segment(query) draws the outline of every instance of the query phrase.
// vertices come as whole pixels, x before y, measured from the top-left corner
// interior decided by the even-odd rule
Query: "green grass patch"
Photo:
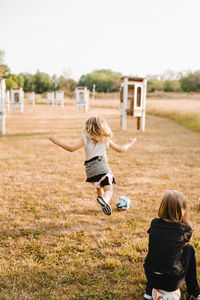
[[[200,132],[200,116],[196,114],[183,114],[172,112],[166,112],[157,111],[153,112],[148,112],[148,114],[168,118],[175,121],[185,127],[191,130],[196,132]]]

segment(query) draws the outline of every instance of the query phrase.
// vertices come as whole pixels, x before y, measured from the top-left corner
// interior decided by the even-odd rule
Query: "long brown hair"
[[[112,133],[105,119],[101,116],[94,116],[89,118],[88,118],[85,123],[85,125],[84,132],[87,138],[92,139],[92,140],[95,144],[99,142],[106,142],[112,137]]]
[[[183,194],[178,191],[174,190],[170,190],[166,191],[161,202],[158,212],[158,216],[162,219],[166,220],[166,221],[183,223],[187,225],[189,225],[188,221],[187,210],[187,203],[185,198]]]

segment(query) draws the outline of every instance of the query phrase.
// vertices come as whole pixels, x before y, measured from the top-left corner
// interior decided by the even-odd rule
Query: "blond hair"
[[[88,118],[85,123],[85,125],[84,132],[87,138],[90,139],[96,144],[99,142],[107,142],[110,138],[111,140],[112,134],[111,130],[109,127],[106,120],[101,116],[94,116],[89,118]]]
[[[166,220],[166,221],[183,223],[187,225],[189,225],[187,217],[187,203],[185,198],[183,194],[178,191],[174,190],[169,190],[167,191],[166,191],[161,202],[158,212],[158,216],[162,219]]]

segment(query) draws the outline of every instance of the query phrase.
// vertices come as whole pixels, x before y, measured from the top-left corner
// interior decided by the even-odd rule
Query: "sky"
[[[22,72],[28,72],[34,74],[38,70],[51,75],[55,74],[68,76],[77,80],[83,75],[98,69],[110,69],[116,72],[120,72],[124,75],[132,75],[145,76],[149,74],[161,74],[167,70],[178,72],[189,70],[193,71],[200,69],[200,40],[199,36],[200,22],[200,0],[68,0],[0,0],[0,49],[5,51],[5,57],[4,61],[9,67],[13,73],[18,74]]]

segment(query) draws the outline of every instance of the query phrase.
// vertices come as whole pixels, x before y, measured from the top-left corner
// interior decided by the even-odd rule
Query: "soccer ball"
[[[126,210],[130,208],[130,199],[128,197],[124,196],[119,196],[121,197],[117,198],[116,202],[116,206],[118,210]]]
[[[168,292],[163,290],[159,290],[154,288],[152,291],[152,294],[153,300],[180,300],[181,292],[180,294],[180,289],[176,289],[178,290],[172,292]]]

